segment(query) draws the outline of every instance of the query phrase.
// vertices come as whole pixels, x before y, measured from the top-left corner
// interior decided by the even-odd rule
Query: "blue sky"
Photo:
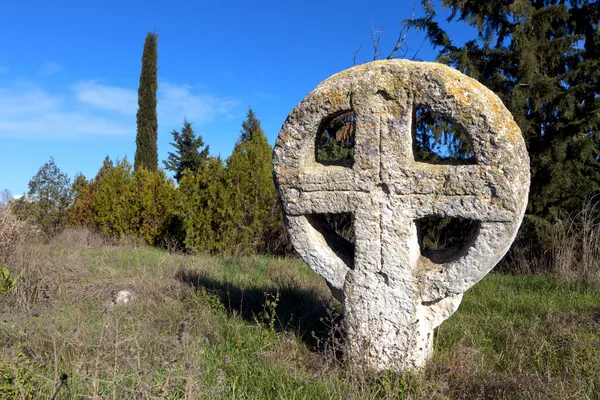
[[[113,1],[27,1],[5,0],[0,18],[0,190],[7,188],[14,194],[25,194],[29,180],[52,155],[59,167],[71,177],[80,171],[90,179],[96,174],[105,156],[133,159],[135,151],[137,96],[143,42],[148,31],[159,32],[159,134],[158,143],[160,166],[172,149],[170,131],[181,128],[185,116],[210,147],[211,154],[226,157],[230,154],[249,105],[254,109],[272,145],[288,114],[320,81],[352,65],[352,54],[361,45],[358,62],[372,61],[371,28],[385,28],[381,40],[382,53],[389,52],[400,31],[400,21],[411,17],[415,3],[406,1],[311,1],[297,2],[275,1]],[[418,59],[433,60],[436,54],[421,33],[412,31],[407,36],[408,58],[419,49]],[[459,43],[473,34],[471,29],[461,24],[453,24],[449,30]],[[422,14],[417,3],[416,15]]]

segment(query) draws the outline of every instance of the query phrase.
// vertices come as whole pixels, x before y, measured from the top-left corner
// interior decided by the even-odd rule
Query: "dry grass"
[[[553,271],[561,276],[580,279],[600,285],[600,193],[593,193],[585,204],[582,210],[575,214],[563,213],[561,220],[553,226],[552,235],[554,244],[552,256],[553,264]]]
[[[22,244],[26,234],[26,224],[18,220],[7,206],[2,208],[0,208],[0,267],[3,265],[8,265],[12,264],[14,254],[20,244]]]
[[[40,398],[51,398],[65,373],[69,389],[62,388],[56,398],[126,399],[265,398],[347,399],[488,398],[593,398],[600,390],[600,293],[580,283],[546,276],[526,277],[491,275],[466,294],[460,310],[437,331],[434,358],[422,375],[375,374],[348,367],[344,361],[339,305],[333,301],[324,282],[298,260],[262,257],[226,258],[172,254],[132,242],[125,246],[112,245],[89,233],[72,231],[46,244],[28,243],[18,246],[12,257],[28,273],[12,294],[0,299],[0,393],[6,396],[6,375],[15,378],[10,383],[13,399],[32,394]],[[115,294],[124,288],[135,293],[134,302],[123,306],[114,305]]]

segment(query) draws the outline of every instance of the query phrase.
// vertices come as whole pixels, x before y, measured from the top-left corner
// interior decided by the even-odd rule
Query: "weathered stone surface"
[[[117,305],[121,305],[126,304],[134,300],[135,296],[136,295],[132,292],[128,290],[122,290],[117,293],[114,302]]]
[[[329,78],[312,91],[289,115],[277,139],[273,157],[275,178],[289,233],[294,247],[307,264],[325,279],[344,306],[348,351],[352,360],[375,369],[401,370],[422,367],[432,351],[433,329],[455,312],[464,292],[485,276],[506,253],[516,234],[525,210],[529,187],[529,160],[520,130],[498,97],[481,84],[451,68],[440,64],[391,60],[374,62],[348,69]],[[460,125],[469,136],[475,155],[475,165],[440,165],[417,162],[413,154],[412,116],[414,107],[426,107]],[[415,220],[431,215],[466,218],[479,221],[478,228],[458,255],[435,262],[421,256]],[[354,110],[356,128],[354,165],[350,167],[320,165],[315,159],[316,136],[322,121],[349,110]],[[354,214],[355,252],[335,241],[319,223],[318,214],[344,212]]]

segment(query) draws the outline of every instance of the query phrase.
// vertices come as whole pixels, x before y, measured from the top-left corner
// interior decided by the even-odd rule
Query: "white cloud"
[[[118,87],[99,84],[92,81],[76,83],[74,87],[76,96],[79,101],[97,108],[127,114],[135,114],[137,110],[137,92],[132,89]]]
[[[223,99],[215,96],[203,94],[196,94],[192,92],[192,87],[187,85],[178,85],[165,82],[159,84],[158,102],[159,124],[178,125],[182,123],[185,117],[191,122],[195,124],[201,124],[210,122],[219,117],[223,117],[227,118],[231,117],[231,111],[240,103],[236,100],[232,99]]]
[[[41,74],[46,76],[53,75],[61,71],[63,68],[61,65],[55,62],[52,61],[48,61],[50,62],[46,62],[40,69]]]
[[[101,84],[94,81],[86,81],[77,83],[62,91],[50,91],[29,82],[9,87],[0,88],[0,137],[8,137],[49,140],[62,139],[72,140],[95,136],[111,136],[130,135],[135,132],[135,116],[137,109],[137,90],[133,89]],[[184,117],[195,124],[209,123],[218,117],[231,118],[231,112],[238,104],[237,100],[219,98],[211,95],[195,93],[190,86],[160,82],[159,86],[158,101],[159,128],[168,127],[168,131],[182,123]]]
[[[50,92],[38,87],[28,85],[24,87],[6,88],[0,88],[0,137],[11,137],[27,139],[75,139],[101,135],[120,135],[131,133],[135,126],[135,116],[132,121],[122,117],[116,118],[107,115],[95,114],[73,101],[71,93],[59,94]]]

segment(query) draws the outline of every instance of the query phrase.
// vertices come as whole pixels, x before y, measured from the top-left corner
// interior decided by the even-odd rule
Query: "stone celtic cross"
[[[273,159],[276,184],[291,241],[302,259],[327,281],[334,294],[344,305],[344,322],[350,360],[378,370],[400,370],[422,367],[432,352],[433,330],[457,310],[464,292],[484,277],[504,255],[514,239],[525,210],[529,186],[529,160],[520,130],[498,97],[481,84],[442,64],[391,60],[374,62],[348,69],[329,78],[312,91],[289,115],[277,139]],[[416,161],[413,151],[413,118],[416,107],[426,107],[461,127],[470,141],[475,158],[473,165],[434,164]],[[429,216],[468,219],[476,222],[475,232],[465,232],[465,246],[453,255],[433,261],[421,255],[416,221]],[[350,111],[354,114],[355,134],[354,161],[352,167],[324,165],[316,161],[316,137],[329,120]],[[329,213],[352,213],[354,222],[354,249],[342,246],[324,226],[322,216]]]

